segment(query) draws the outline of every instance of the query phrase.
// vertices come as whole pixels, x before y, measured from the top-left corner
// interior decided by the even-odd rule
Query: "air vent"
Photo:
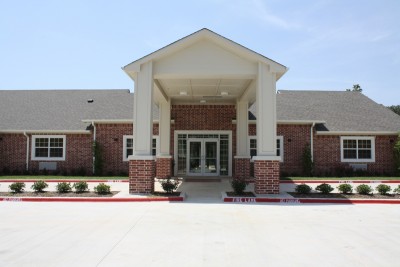
[[[95,101],[92,99],[88,99],[87,102],[89,103],[93,103]]]

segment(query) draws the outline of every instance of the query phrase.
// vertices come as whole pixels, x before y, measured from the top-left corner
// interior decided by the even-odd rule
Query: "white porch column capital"
[[[237,152],[237,156],[242,157],[250,157],[250,152],[248,146],[248,103],[247,99],[242,101],[238,101],[236,105],[237,128],[236,132],[237,132],[236,140]]]
[[[276,74],[271,72],[269,67],[262,63],[258,63],[258,73],[256,87],[257,111],[257,156],[276,156]]]
[[[153,65],[151,61],[142,65],[138,73],[135,81],[134,98],[134,118],[133,123],[134,143],[134,147],[133,156],[152,156],[153,117],[152,119],[153,99]]]

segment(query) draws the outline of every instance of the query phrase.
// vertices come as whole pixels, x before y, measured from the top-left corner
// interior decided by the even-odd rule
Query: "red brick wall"
[[[113,175],[117,175],[122,172],[127,173],[129,168],[129,161],[123,161],[123,135],[133,135],[133,128],[132,124],[96,124],[96,141],[100,144],[103,163],[103,174],[107,175],[111,174]]]
[[[172,162],[172,158],[167,158],[161,157],[163,158],[157,158],[156,161],[156,177],[159,178],[163,179],[166,178],[170,178],[172,174],[172,170],[171,166]]]
[[[255,194],[279,194],[279,184],[280,174],[279,161],[256,160],[254,163],[255,183],[254,188],[255,186]]]
[[[283,136],[284,151],[283,162],[280,163],[280,167],[281,171],[290,174],[295,174],[299,175],[303,172],[302,161],[302,157],[306,144],[310,144],[311,139],[310,130],[312,125],[277,125],[277,136]]]
[[[0,134],[0,174],[6,169],[11,172],[16,170],[20,172],[26,169],[26,137],[22,134]]]
[[[155,160],[130,160],[129,163],[129,193],[150,193],[154,191],[154,187],[155,167]]]

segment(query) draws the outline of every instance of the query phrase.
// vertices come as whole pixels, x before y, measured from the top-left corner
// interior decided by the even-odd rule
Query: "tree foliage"
[[[352,89],[346,89],[346,91],[353,91],[362,93],[363,90],[359,84],[354,84]]]
[[[304,149],[302,157],[303,173],[306,176],[310,176],[310,178],[313,174],[314,165],[312,157],[311,148],[309,144],[307,143]]]
[[[400,176],[400,134],[394,146],[393,150],[394,154],[395,166],[396,170],[396,174]]]
[[[391,105],[393,106],[388,106],[389,110],[390,109],[397,114],[400,115],[400,105]]]

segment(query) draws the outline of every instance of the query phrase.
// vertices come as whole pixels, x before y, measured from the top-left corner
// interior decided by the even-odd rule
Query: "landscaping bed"
[[[226,192],[227,196],[230,197],[256,197],[253,192],[243,192],[239,194],[238,194],[234,192]]]
[[[19,193],[7,192],[0,192],[0,196],[3,197],[111,197],[118,193],[120,192],[118,191],[111,191],[110,194],[98,194],[94,192],[74,193],[76,192],[61,193],[50,191],[45,191],[43,192],[23,192]]]
[[[163,192],[157,191],[152,193],[148,196],[151,197],[173,197],[180,196],[181,192]]]
[[[293,192],[289,192],[287,193],[296,198],[331,198],[352,199],[400,199],[400,195],[398,194],[389,194],[385,195],[377,194],[369,194],[367,195],[354,193],[352,194],[332,193],[327,194],[317,193],[302,194]]]

